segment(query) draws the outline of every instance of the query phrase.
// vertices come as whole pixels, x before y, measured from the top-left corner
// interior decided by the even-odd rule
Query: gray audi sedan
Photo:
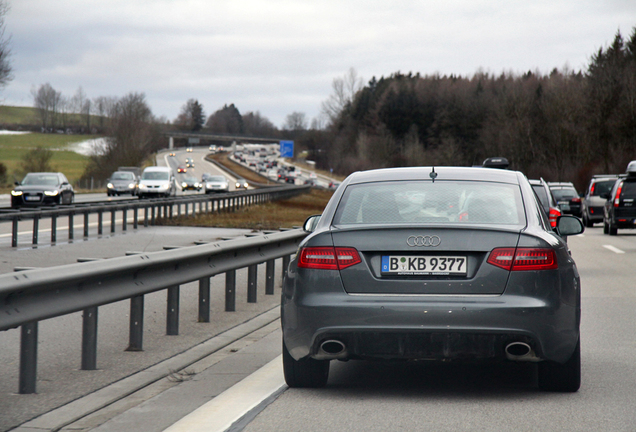
[[[338,187],[322,214],[307,219],[303,228],[310,233],[301,244],[284,277],[282,300],[283,356],[285,380],[290,387],[321,387],[327,384],[330,361],[356,359],[521,362],[538,362],[538,384],[542,390],[572,392],[580,388],[580,277],[564,238],[583,232],[583,223],[574,216],[560,216],[553,230],[527,178],[520,172],[486,168],[441,167],[413,167],[375,170],[353,173]]]

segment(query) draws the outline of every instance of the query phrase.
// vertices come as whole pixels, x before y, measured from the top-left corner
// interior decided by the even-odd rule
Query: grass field
[[[0,125],[21,125],[25,126],[30,125],[38,125],[39,123],[35,109],[31,107],[0,106]]]
[[[0,160],[7,168],[8,176],[7,180],[11,183],[17,180],[21,180],[20,167],[23,156],[30,150],[39,147],[45,148],[55,151],[51,160],[51,164],[54,170],[63,172],[73,184],[83,174],[88,158],[68,149],[71,144],[99,137],[92,135],[41,134],[39,132],[19,135],[8,135],[0,134]]]
[[[289,228],[302,225],[307,217],[316,214],[321,214],[334,191],[326,190],[312,189],[310,193],[304,194],[290,199],[259,205],[248,206],[234,212],[207,214],[187,217],[183,216],[176,218],[158,220],[157,225],[209,227],[207,226],[240,228],[258,230],[276,230],[280,228]]]

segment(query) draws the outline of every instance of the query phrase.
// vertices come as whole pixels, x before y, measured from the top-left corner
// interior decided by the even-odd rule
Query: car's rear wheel
[[[593,227],[594,224],[593,223],[586,215],[586,213],[584,213],[583,216],[583,220],[586,227],[589,228]]]
[[[539,363],[538,383],[540,390],[558,392],[575,392],[579,390],[581,381],[581,368],[580,345],[580,338],[575,349],[569,360],[563,364],[550,361],[546,361]]]
[[[329,372],[329,360],[317,360],[307,357],[300,360],[295,360],[289,353],[283,341],[283,365],[285,381],[289,387],[296,388],[315,388],[324,387],[327,383]]]
[[[614,236],[618,235],[617,234],[617,228],[610,220],[608,227],[608,234]]]
[[[603,232],[604,234],[608,234],[609,232],[609,227],[606,221],[604,219],[603,226]]]

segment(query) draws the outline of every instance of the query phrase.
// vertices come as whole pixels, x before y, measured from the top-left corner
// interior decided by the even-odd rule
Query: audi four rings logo
[[[417,236],[413,235],[407,238],[407,245],[414,247],[435,247],[441,245],[441,240],[437,235],[429,236],[428,235],[422,236]]]

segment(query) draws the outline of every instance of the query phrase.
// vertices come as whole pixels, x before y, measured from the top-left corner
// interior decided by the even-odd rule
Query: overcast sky
[[[636,25],[636,0],[311,0],[8,0],[11,9],[6,17],[6,35],[11,35],[12,63],[15,78],[0,94],[0,104],[32,106],[31,90],[47,82],[66,96],[72,96],[80,85],[88,97],[124,95],[131,91],[144,93],[154,114],[174,121],[184,103],[191,98],[200,100],[207,116],[226,104],[234,103],[241,112],[257,111],[280,127],[290,112],[304,112],[309,120],[320,114],[320,105],[330,94],[333,79],[344,75],[352,66],[366,82],[373,77],[387,76],[398,71],[405,73],[473,75],[479,68],[489,73],[539,71],[545,74],[556,67],[585,70],[593,53],[609,44],[618,30],[628,39]]]

